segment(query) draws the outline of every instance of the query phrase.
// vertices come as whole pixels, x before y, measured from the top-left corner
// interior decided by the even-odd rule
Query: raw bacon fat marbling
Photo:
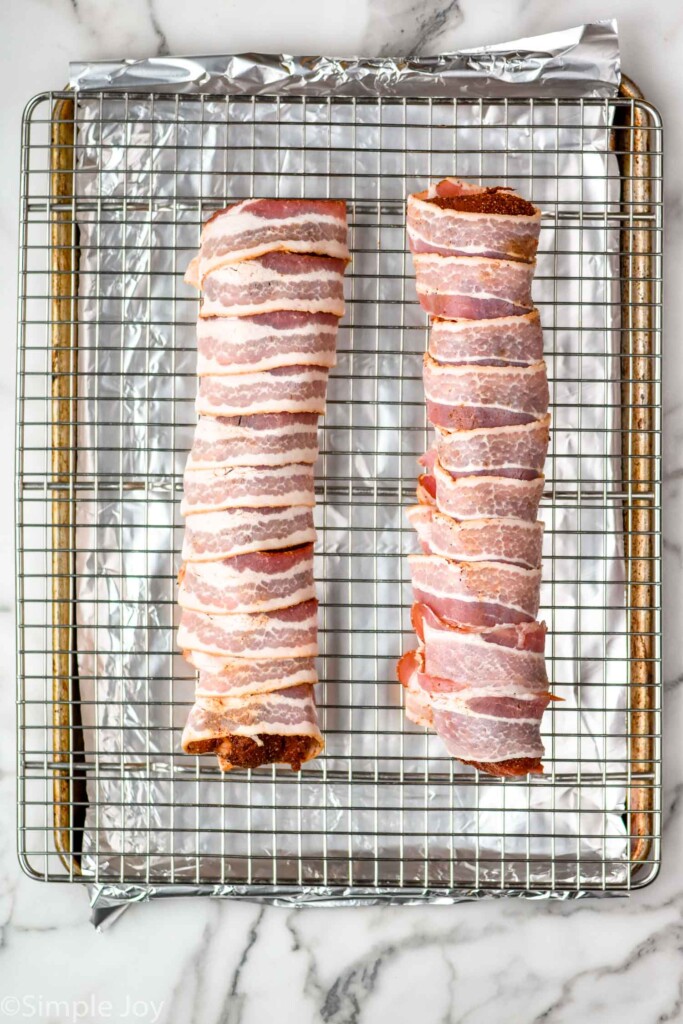
[[[426,354],[423,367],[423,377],[429,421],[436,426],[451,430],[468,430],[480,427],[496,427],[530,423],[545,416],[548,410],[549,396],[546,366],[543,361],[526,366],[491,366],[479,367],[442,365]]]
[[[480,365],[529,365],[543,359],[543,339],[539,313],[534,309],[527,313],[491,319],[469,320],[447,320],[436,318],[432,321],[429,340],[429,353],[436,362],[459,365],[475,364]]]
[[[495,562],[458,562],[436,555],[410,555],[409,562],[414,592],[417,600],[425,604],[446,621],[462,626],[490,626],[533,621],[538,611],[540,578],[540,571],[511,564]]]
[[[343,277],[346,264],[343,260],[326,257],[294,254],[287,252],[272,252],[253,259],[220,267],[206,275],[203,282],[203,298],[200,313],[201,317],[230,316],[247,316],[285,311],[297,311],[313,313],[328,313],[340,318],[344,312]]]
[[[222,266],[242,261],[274,251],[324,255],[347,261],[350,257],[347,242],[346,203],[335,200],[274,199],[251,199],[229,206],[213,215],[206,223],[203,228],[198,256],[190,264],[184,280],[196,287],[202,287],[206,274]]]
[[[433,316],[448,319],[488,319],[520,314],[532,310],[531,287],[534,271],[534,264],[464,256],[442,256],[431,253],[414,255],[418,299],[425,311]]]
[[[479,475],[454,477],[444,470],[437,459],[431,479],[435,492],[435,504],[439,511],[457,520],[500,517],[521,519],[530,522],[536,520],[545,482],[543,477],[527,480],[505,477]]]
[[[334,366],[336,361],[337,318],[330,313],[312,313],[285,311],[246,317],[212,317],[200,319],[197,326],[197,341],[198,355],[197,372],[199,376],[240,374],[294,365]]]
[[[200,417],[187,464],[187,470],[206,469],[235,466],[280,466],[292,463],[315,463],[318,453],[317,413],[292,414],[285,413],[227,417]]]
[[[318,681],[314,657],[262,658],[245,659],[229,655],[213,655],[198,651],[187,650],[183,653],[188,661],[199,673],[195,692],[197,697],[237,697],[278,690],[303,683],[314,684]]]
[[[235,417],[276,413],[305,413],[322,414],[325,410],[328,370],[322,367],[289,365],[270,369],[266,371],[246,373],[234,376],[204,376],[200,378],[196,404],[197,412],[203,416]]]
[[[489,475],[515,477],[519,479],[532,479],[542,473],[549,442],[550,416],[546,415],[527,424],[519,424],[451,431],[444,429],[436,429],[436,451],[440,464],[454,476]]]
[[[179,585],[179,603],[181,607],[216,615],[243,612],[249,613],[269,611],[298,604],[313,599],[316,594],[313,570],[313,544],[307,544],[297,548],[278,551],[260,551],[239,555],[218,561],[186,563],[181,570]]]
[[[279,508],[240,508],[195,514],[187,517],[182,555],[184,562],[197,562],[215,561],[241,554],[290,548],[315,541],[316,536],[313,520],[313,511],[309,505]]]
[[[430,252],[445,255],[462,255],[528,261],[535,259],[541,223],[541,211],[509,189],[502,187],[486,187],[446,178],[424,191],[408,197],[407,212],[407,231],[412,253]]]
[[[309,657],[317,655],[317,600],[310,600],[301,604],[268,612],[249,614],[212,615],[183,609],[178,635],[178,646],[183,650],[195,650],[219,656],[224,655],[243,658],[280,658]]]
[[[429,504],[420,504],[407,509],[407,516],[417,533],[425,554],[435,554],[456,561],[470,561],[505,562],[527,568],[539,568],[541,563],[543,534],[543,523],[539,521],[531,522],[516,518],[498,517],[459,521],[437,511]]]

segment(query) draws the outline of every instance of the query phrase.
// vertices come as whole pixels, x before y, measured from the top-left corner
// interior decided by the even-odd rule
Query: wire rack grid
[[[660,438],[661,124],[657,112],[627,85],[617,99],[601,101],[286,100],[270,97],[176,97],[114,93],[89,99],[96,138],[85,139],[72,93],[43,93],[28,105],[22,129],[17,491],[19,853],[33,878],[124,884],[210,886],[245,898],[370,898],[405,900],[478,894],[624,891],[653,879],[659,862],[660,732]],[[197,306],[181,279],[204,218],[230,198],[273,193],[272,161],[282,169],[275,189],[284,195],[335,196],[348,201],[353,259],[317,474],[318,578],[321,601],[320,711],[328,750],[298,776],[277,767],[220,777],[210,760],[187,758],[179,751],[179,728],[191,700],[191,683],[174,650],[175,578],[183,526],[177,515],[183,459],[194,427],[191,333]],[[415,545],[401,510],[414,499],[416,457],[428,442],[419,374],[427,325],[417,306],[404,237],[404,195],[422,181],[454,172],[515,185],[545,210],[538,275],[555,425],[546,473],[543,613],[549,624],[549,674],[567,700],[546,714],[547,775],[526,784],[495,780],[461,769],[404,719],[393,665],[410,643],[408,582],[403,554]],[[115,122],[122,171],[116,183],[97,160],[90,191],[75,186],[94,149],[101,160]],[[602,170],[599,191],[583,192],[596,139],[619,162],[617,178]],[[132,539],[140,558],[112,580],[107,547],[124,548]],[[623,536],[624,579],[610,586],[615,561],[603,552],[614,526]],[[132,638],[147,637],[135,680],[121,667]],[[127,320],[127,284],[133,264],[143,323]],[[208,151],[223,163],[206,191],[201,179]],[[107,288],[120,299],[117,316],[98,319]],[[126,231],[161,213],[163,232]],[[523,151],[509,147],[522,114],[527,124]],[[166,423],[166,461],[149,439]],[[125,371],[132,330],[138,347],[134,375]],[[82,596],[91,586],[90,633],[85,634]],[[118,246],[101,241],[113,221],[121,224]],[[195,165],[194,178],[178,171],[180,150]],[[84,527],[106,511],[106,528],[88,533]],[[165,349],[164,388],[159,391],[158,347]],[[100,652],[114,657],[115,672],[101,672]],[[133,432],[125,411],[133,393],[137,418]],[[568,592],[574,606],[569,630],[563,618]],[[138,530],[124,535],[135,504]],[[609,274],[592,259],[612,255]],[[176,133],[181,112],[189,137]],[[595,265],[605,279],[596,293]],[[133,607],[137,630],[126,631]],[[86,634],[97,649],[83,652]]]

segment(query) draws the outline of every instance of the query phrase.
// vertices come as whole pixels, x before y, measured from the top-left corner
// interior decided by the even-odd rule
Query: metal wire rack
[[[652,880],[660,859],[660,356],[662,129],[658,114],[627,81],[615,100],[445,101],[181,97],[113,92],[90,97],[87,125],[73,93],[43,93],[28,104],[22,127],[17,483],[19,855],[25,870],[35,878],[156,886],[274,900],[457,898],[462,895],[624,891]],[[193,687],[173,652],[175,581],[182,527],[177,512],[181,465],[194,427],[191,340],[196,304],[182,284],[182,273],[206,215],[231,196],[271,194],[274,161],[282,194],[331,195],[348,200],[354,258],[318,473],[318,574],[321,603],[321,719],[328,751],[298,776],[278,768],[220,776],[209,761],[183,756],[177,740]],[[401,511],[414,495],[417,456],[427,442],[419,371],[427,326],[415,302],[403,231],[403,197],[416,182],[454,172],[517,185],[544,209],[541,310],[553,398],[554,427],[543,506],[546,529],[543,610],[549,623],[549,674],[568,701],[547,712],[547,776],[522,785],[461,770],[403,717],[393,663],[409,642],[409,595],[402,555],[413,543]],[[624,577],[613,582],[614,560],[603,553],[610,534],[622,532]],[[142,644],[134,679],[126,658],[133,645]],[[525,149],[510,147],[522,114]],[[114,222],[122,226],[116,246],[103,240]],[[126,368],[132,331],[137,354],[132,375]],[[118,175],[105,165],[106,149],[118,153]],[[122,552],[118,575],[105,558],[112,549]],[[597,175],[593,165],[596,137],[605,162]],[[131,300],[145,313],[141,323],[130,321]],[[565,618],[566,594],[574,595],[570,629]],[[152,438],[165,422],[165,452]],[[131,544],[138,556],[132,571],[124,556]],[[195,170],[179,172],[181,152]]]

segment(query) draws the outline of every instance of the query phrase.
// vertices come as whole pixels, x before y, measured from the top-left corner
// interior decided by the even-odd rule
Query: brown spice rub
[[[504,188],[492,187],[477,193],[467,193],[462,195],[449,197],[435,197],[427,200],[441,209],[449,209],[465,212],[499,214],[519,216],[532,216],[537,212],[535,206],[530,202]]]
[[[254,768],[275,763],[289,764],[293,771],[299,771],[303,763],[315,756],[319,748],[319,743],[315,738],[307,736],[288,736],[264,734],[260,736],[260,744],[250,737],[234,736],[224,738],[216,744],[216,751],[221,769],[226,770],[233,768]]]
[[[543,774],[543,768],[541,760],[537,758],[517,758],[496,762],[487,762],[467,761],[463,762],[489,775],[503,777],[523,776],[529,774]]]
[[[261,743],[251,738],[237,735],[189,742],[184,747],[185,753],[197,755],[216,753],[221,769],[227,771],[233,768],[254,768],[264,765],[276,763],[285,763],[290,765],[293,770],[299,771],[302,764],[316,756],[320,750],[320,744],[316,738],[308,736],[290,736],[263,734],[258,737]]]

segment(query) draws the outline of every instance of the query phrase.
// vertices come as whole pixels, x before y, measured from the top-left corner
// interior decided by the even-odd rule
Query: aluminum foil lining
[[[379,268],[389,290],[405,273],[403,209],[405,194],[446,173],[501,180],[510,173],[533,180],[533,201],[557,209],[560,172],[563,204],[603,210],[619,200],[618,167],[606,148],[606,106],[570,107],[559,128],[557,108],[533,108],[534,147],[530,150],[530,107],[510,105],[504,130],[500,104],[458,108],[458,152],[452,152],[452,132],[430,132],[436,151],[427,166],[423,141],[435,118],[452,118],[452,109],[408,102],[389,109],[371,101],[356,106],[357,126],[348,127],[348,103],[337,123],[332,95],[471,96],[520,93],[606,97],[618,90],[619,58],[614,24],[602,23],[541,38],[429,59],[368,61],[250,56],[73,65],[72,82],[78,89],[77,207],[80,233],[79,312],[79,474],[100,480],[99,500],[78,502],[77,538],[79,667],[86,754],[100,769],[85,824],[83,870],[96,881],[98,869],[140,877],[140,886],[96,886],[93,901],[100,908],[179,891],[144,885],[149,870],[168,866],[169,830],[173,828],[173,877],[190,891],[251,898],[259,893],[226,879],[225,806],[229,804],[231,833],[257,829],[262,859],[277,855],[282,888],[261,895],[272,902],[321,902],[326,893],[295,882],[298,851],[314,860],[324,832],[326,856],[343,864],[351,840],[359,855],[375,854],[376,800],[399,811],[397,789],[343,781],[327,783],[327,807],[320,807],[320,785],[303,774],[291,813],[291,785],[275,774],[268,786],[255,787],[244,805],[244,781],[203,776],[196,787],[178,784],[180,732],[194,686],[187,667],[174,651],[174,586],[181,533],[178,487],[193,430],[196,298],[179,280],[197,244],[201,219],[227,199],[247,193],[300,195],[302,108],[288,93],[321,97],[306,105],[307,172],[318,158],[320,178],[307,177],[307,188],[346,197],[353,175],[355,263],[347,285],[354,314],[341,323],[339,366],[331,378],[324,477],[328,500],[316,510],[326,538],[317,567],[326,579],[322,679],[348,678],[348,653],[367,654],[368,671],[412,642],[407,613],[396,612],[405,637],[366,637],[368,593],[391,608],[399,579],[408,604],[405,555],[414,542],[405,527],[403,501],[355,507],[352,522],[344,492],[334,500],[334,481],[367,481],[369,494],[380,477],[411,477],[426,439],[419,353],[426,340],[426,321],[415,300],[405,308],[413,355],[402,359],[386,347],[400,332],[387,331],[378,350],[375,309],[391,317],[393,304],[381,302],[373,278]],[[429,787],[430,839],[423,838],[425,788],[401,786],[403,823],[413,836],[400,845],[415,861],[410,890],[380,892],[361,877],[343,902],[447,900],[449,883],[474,896],[487,877],[486,863],[473,869],[474,853],[492,858],[490,870],[499,878],[503,851],[510,885],[524,879],[524,859],[530,850],[540,865],[530,884],[546,883],[549,859],[556,882],[575,877],[577,843],[586,881],[623,882],[627,873],[628,843],[623,820],[625,786],[612,782],[581,787],[479,784],[477,819],[469,785]],[[554,608],[555,689],[565,700],[561,715],[548,711],[546,744],[568,775],[625,767],[624,709],[627,662],[623,557],[618,504],[545,509],[554,534],[545,553],[561,568],[543,584],[542,605]],[[619,478],[618,450],[611,450],[619,404],[617,356],[603,345],[618,342],[618,238],[615,231],[549,218],[543,227],[535,299],[563,312],[549,369],[555,380],[555,428],[567,441],[554,455],[554,477],[608,490]],[[391,665],[384,680],[355,678],[345,694],[324,692],[321,711],[330,771],[376,771],[376,733],[349,735],[348,723],[379,714],[386,736],[387,771],[401,755],[406,773],[445,770],[439,740],[405,725]],[[87,89],[112,88],[222,94],[204,101],[201,124],[191,98],[89,95]],[[371,588],[355,606],[341,577],[350,539]],[[422,861],[444,857],[452,834],[458,835],[455,863],[421,889]],[[138,479],[146,486],[106,501],[106,482]],[[270,93],[256,125],[244,92]],[[232,152],[250,153],[250,166],[229,166]],[[329,876],[329,903],[348,875]],[[208,877],[195,880],[195,854],[201,853]],[[338,153],[337,176],[328,179],[330,146]],[[378,197],[388,215],[380,229],[375,221]],[[586,350],[577,356],[575,326],[581,328]],[[601,568],[591,576],[586,545]],[[355,166],[346,165],[352,131]],[[380,529],[378,558],[370,537]],[[581,432],[571,431],[581,405]],[[398,158],[392,139],[408,152]]]
[[[110,89],[149,90],[187,94],[265,94],[323,96],[480,97],[495,96],[612,96],[619,80],[620,62],[616,20],[607,20],[545,35],[429,57],[381,58],[352,58],[258,54],[219,55],[74,62],[70,65],[70,85],[79,91]]]

